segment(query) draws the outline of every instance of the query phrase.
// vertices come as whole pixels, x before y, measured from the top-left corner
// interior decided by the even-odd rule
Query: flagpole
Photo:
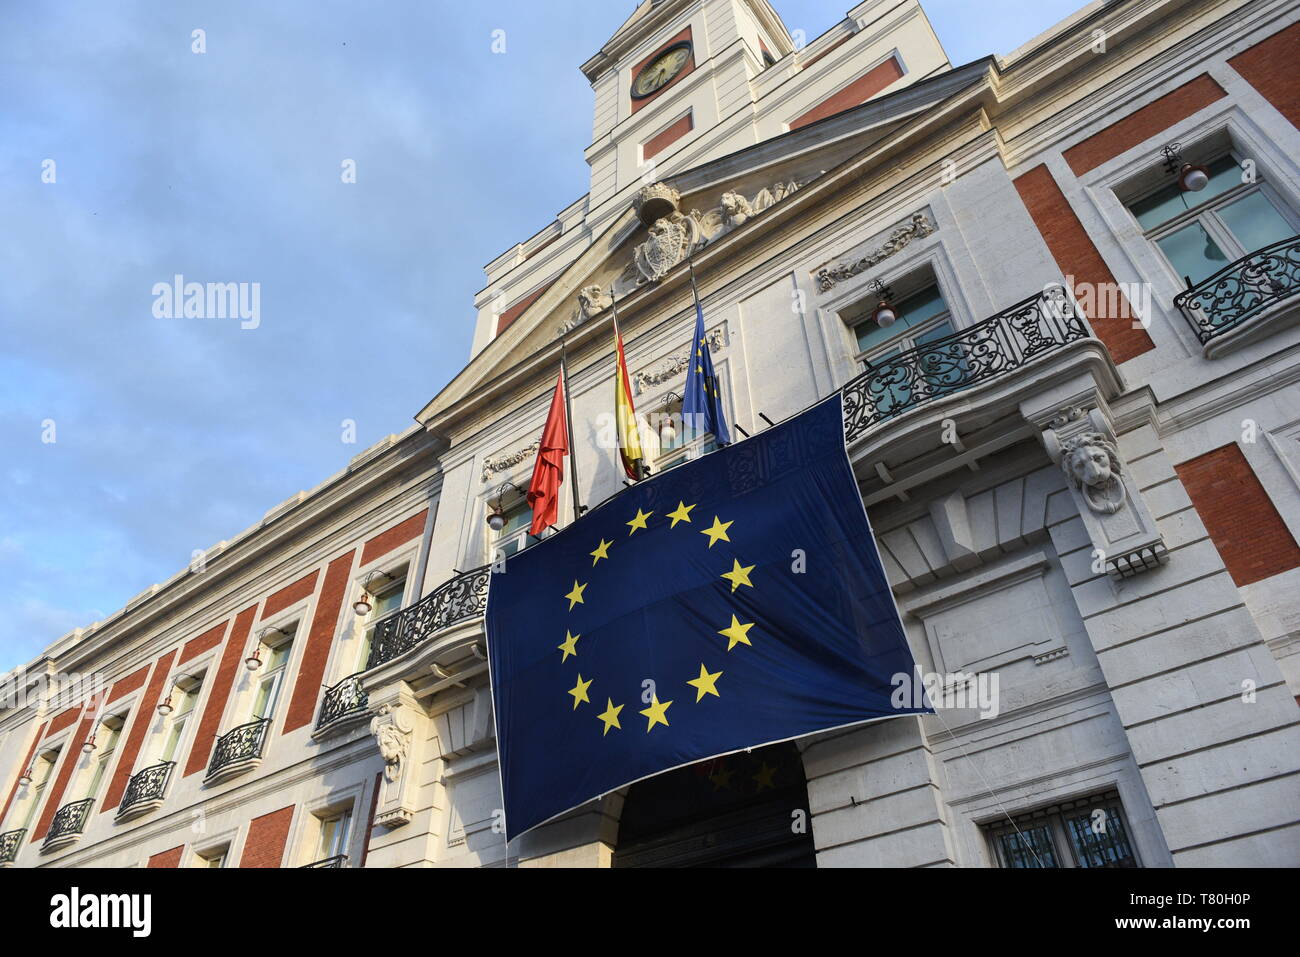
[[[576,450],[576,446],[574,442],[572,422],[573,418],[572,414],[567,366],[567,358],[566,337],[561,335],[561,374],[564,395],[566,426],[566,436],[568,441],[569,449],[571,488],[574,510],[574,521],[581,517],[583,512],[580,500]]]

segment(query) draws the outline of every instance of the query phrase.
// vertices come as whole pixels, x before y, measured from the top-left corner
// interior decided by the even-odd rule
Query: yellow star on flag
[[[733,558],[733,568],[731,572],[724,573],[720,576],[731,582],[731,591],[734,593],[741,584],[752,588],[753,586],[749,579],[749,574],[756,566],[753,565],[744,567],[740,566],[739,561]]]
[[[573,635],[566,629],[566,640],[556,647],[563,652],[562,663],[570,656],[576,656],[576,644],[582,635]]]
[[[563,596],[570,600],[569,610],[572,610],[575,605],[579,603],[584,603],[583,596],[583,592],[588,584],[580,584],[575,580],[573,588],[570,593]]]
[[[597,564],[600,559],[609,559],[608,549],[613,543],[605,540],[602,538],[600,543],[594,551],[589,553],[593,558],[593,567]]]
[[[652,695],[652,702],[650,707],[639,712],[639,713],[648,717],[647,734],[657,724],[661,723],[665,726],[669,726],[666,716],[666,711],[673,701],[659,702],[656,695]]]
[[[701,534],[708,536],[710,540],[709,549],[719,540],[731,542],[726,532],[735,521],[731,521],[724,523],[720,522],[719,518],[715,515],[712,527],[701,531]]]
[[[731,787],[731,777],[734,772],[731,768],[725,765],[720,765],[709,775],[709,779],[714,785],[714,790],[718,790]]]
[[[607,698],[607,709],[601,714],[597,716],[604,724],[602,736],[606,735],[608,731],[612,727],[618,729],[622,729],[617,716],[623,710],[624,705],[613,706],[612,700]]]
[[[758,772],[752,778],[757,784],[757,791],[762,791],[766,789],[771,789],[775,787],[773,779],[776,769],[763,762]]]
[[[638,508],[638,513],[634,519],[626,523],[630,527],[629,536],[639,529],[647,529],[647,519],[655,513],[652,511],[647,513]]]
[[[676,510],[667,515],[672,521],[670,528],[675,528],[676,524],[683,521],[690,523],[690,511],[697,506],[695,505],[686,506],[683,502],[680,502]]]
[[[594,680],[590,679],[584,682],[579,672],[575,688],[566,692],[574,697],[574,711],[580,703],[584,702],[591,703],[587,694],[587,690]]]
[[[716,682],[723,672],[709,673],[703,664],[701,664],[699,678],[688,680],[687,684],[697,688],[697,703],[702,700],[705,694],[710,694],[721,697],[716,688]]]
[[[728,651],[732,650],[736,644],[741,643],[752,646],[751,642],[748,637],[748,631],[753,627],[755,623],[741,624],[733,614],[729,628],[717,632],[729,639]]]

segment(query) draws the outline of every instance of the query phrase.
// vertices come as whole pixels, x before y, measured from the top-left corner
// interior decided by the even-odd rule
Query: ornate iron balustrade
[[[966,329],[877,362],[843,387],[846,440],[852,442],[878,423],[924,403],[1011,372],[1071,342],[1091,336],[1072,298],[1062,286],[1054,286]]]
[[[1240,326],[1273,305],[1300,294],[1300,235],[1265,247],[1240,259],[1176,296],[1173,302],[1183,313],[1203,346],[1214,338]]]
[[[87,799],[63,805],[55,814],[44,841],[45,847],[63,838],[79,835],[83,832],[90,810],[94,803],[94,799]]]
[[[349,859],[348,855],[340,855],[331,858],[305,865],[300,869],[338,869],[345,868]]]
[[[368,707],[368,697],[359,680],[361,674],[353,674],[326,691],[323,697],[321,709],[316,727],[318,730],[346,716],[365,712]]]
[[[381,621],[374,629],[367,671],[392,660],[424,641],[432,635],[458,622],[482,615],[485,611],[490,571],[488,565],[452,579],[414,605]]]
[[[23,838],[26,833],[26,829],[19,829],[0,834],[0,864],[9,864],[15,861]]]
[[[260,758],[266,733],[271,719],[262,719],[235,728],[218,739],[208,769],[207,776],[212,777],[224,769],[243,761]]]
[[[117,814],[121,816],[132,809],[148,802],[161,801],[165,795],[175,763],[169,761],[145,768],[132,776],[124,792]]]

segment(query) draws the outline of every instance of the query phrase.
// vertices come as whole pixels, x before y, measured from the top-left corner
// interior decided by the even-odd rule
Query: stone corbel
[[[1129,578],[1168,562],[1167,550],[1153,517],[1119,452],[1113,428],[1103,407],[1075,405],[1061,410],[1042,431],[1042,440],[1049,455],[1063,470],[1079,513],[1095,549],[1100,552],[1109,575],[1116,579]]]
[[[370,728],[385,763],[374,821],[375,825],[388,829],[400,827],[412,821],[416,808],[417,775],[418,757],[414,750],[426,720],[423,710],[409,687],[403,682],[380,691],[382,699],[377,704],[372,694],[371,703],[374,713]]]

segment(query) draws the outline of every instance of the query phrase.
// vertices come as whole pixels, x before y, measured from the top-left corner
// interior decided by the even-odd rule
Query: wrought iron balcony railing
[[[207,774],[208,779],[233,765],[261,757],[262,750],[270,719],[261,719],[235,728],[219,738],[214,749]]]
[[[353,674],[326,691],[323,697],[320,713],[316,726],[318,730],[348,716],[366,713],[368,706],[368,697],[359,680],[361,674]]]
[[[62,839],[80,835],[83,831],[95,799],[86,799],[61,806],[55,814],[45,838],[43,846],[47,847]]]
[[[1071,342],[1091,336],[1072,298],[1062,286],[1054,286],[966,329],[875,363],[843,387],[846,441],[854,441],[878,423],[927,402],[1011,372]]]
[[[1176,296],[1173,302],[1183,313],[1202,345],[1242,325],[1274,305],[1300,294],[1300,235],[1254,251]]]
[[[346,868],[349,859],[348,855],[340,855],[306,865],[301,869],[337,869]]]
[[[26,833],[26,829],[19,829],[0,834],[0,864],[10,864],[15,861],[23,838]]]
[[[482,615],[485,611],[490,571],[488,565],[451,579],[417,603],[380,622],[374,630],[367,671],[396,658],[438,632],[458,622]]]
[[[133,811],[137,811],[154,802],[161,802],[165,795],[175,763],[170,761],[160,763],[143,769],[132,776],[124,792],[117,814],[119,818]]]

